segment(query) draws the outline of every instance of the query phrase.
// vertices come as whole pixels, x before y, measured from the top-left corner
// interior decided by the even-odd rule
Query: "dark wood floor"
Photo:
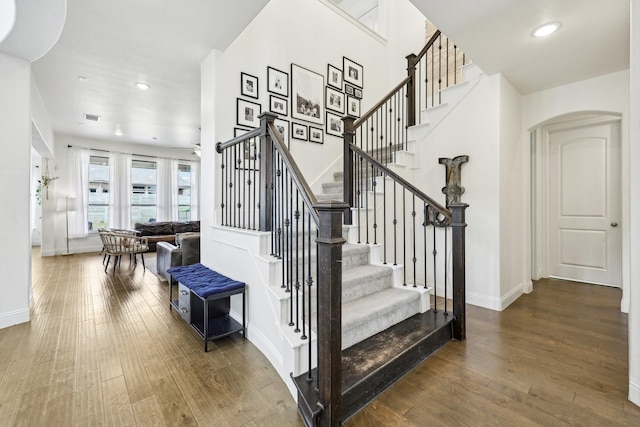
[[[293,399],[268,361],[251,343],[238,337],[217,341],[206,354],[194,332],[168,310],[167,285],[139,267],[132,271],[125,260],[117,276],[103,273],[101,260],[96,254],[43,258],[34,250],[32,321],[28,323],[0,330],[0,426],[149,426],[301,426]],[[597,426],[640,425],[640,409],[627,401],[627,317],[619,312],[620,290],[558,281],[537,282],[534,293],[522,297],[502,314],[468,306],[468,341],[450,343],[349,420],[346,426],[451,426],[592,425]]]
[[[627,316],[619,312],[621,294],[619,289],[555,280],[542,280],[535,284],[533,293],[521,297],[506,310],[500,313],[471,306],[467,308],[467,341],[450,343],[386,391],[375,401],[348,421],[348,427],[379,425],[390,426],[550,426],[563,425],[586,426],[640,426],[640,408],[628,402]]]

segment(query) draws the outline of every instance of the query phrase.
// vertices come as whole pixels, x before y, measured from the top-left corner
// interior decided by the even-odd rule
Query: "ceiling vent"
[[[87,120],[97,122],[99,121],[100,117],[99,115],[91,114],[89,114],[85,113],[84,116],[85,120]]]

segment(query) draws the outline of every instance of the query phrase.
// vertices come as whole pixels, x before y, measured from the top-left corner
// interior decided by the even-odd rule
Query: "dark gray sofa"
[[[134,228],[139,234],[139,236],[148,238],[149,247],[149,251],[152,252],[156,251],[156,243],[164,241],[176,245],[176,234],[191,232],[200,232],[200,221],[168,221],[166,222],[140,223],[135,223]]]

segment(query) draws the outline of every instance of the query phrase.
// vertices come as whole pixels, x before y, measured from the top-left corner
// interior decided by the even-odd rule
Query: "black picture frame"
[[[259,170],[259,156],[257,151],[259,147],[259,137],[256,137],[244,142],[242,148],[239,152],[239,161],[234,163],[235,169],[254,170]],[[251,129],[234,128],[234,138],[250,132]]]
[[[345,82],[357,87],[363,88],[363,67],[359,64],[352,60],[346,57],[343,57],[343,78]]]
[[[308,126],[300,123],[292,122],[291,125],[291,137],[294,139],[306,141],[308,140]]]
[[[355,89],[357,89],[353,86],[345,83],[344,87],[344,91],[347,95],[354,96],[355,94]]]
[[[289,150],[290,147],[290,139],[289,130],[290,128],[289,121],[284,119],[276,118],[274,121],[274,125],[276,126],[283,137],[283,140]]]
[[[340,116],[331,112],[327,111],[326,114],[326,125],[325,129],[327,134],[335,136],[342,137],[344,132],[344,124]]]
[[[242,72],[241,73],[241,95],[256,99],[259,97],[258,77]]]
[[[327,110],[331,110],[340,113],[344,114],[345,110],[345,94],[342,92],[334,89],[334,88],[327,86],[325,93],[325,103]]]
[[[359,98],[357,99],[362,99],[363,94],[362,89],[356,88],[354,88],[354,97]]]
[[[289,94],[289,75],[288,73],[272,67],[267,66],[267,91],[288,98]]]
[[[322,144],[324,143],[324,133],[322,129],[316,127],[310,126],[309,127],[309,141],[312,142]]]
[[[357,98],[349,96],[347,96],[346,106],[347,110],[346,114],[350,116],[356,117],[360,117],[361,115],[361,100]]]
[[[321,125],[324,123],[324,76],[295,64],[291,64],[291,117],[297,119]]]
[[[240,98],[237,98],[237,118],[236,125],[252,128],[258,128],[260,124],[259,114],[260,116],[262,108],[260,104]]]
[[[343,82],[343,74],[342,70],[328,63],[327,72],[327,85],[331,86],[339,90],[342,90]]]
[[[274,95],[270,95],[269,111],[283,116],[288,116],[288,99],[278,97]]]

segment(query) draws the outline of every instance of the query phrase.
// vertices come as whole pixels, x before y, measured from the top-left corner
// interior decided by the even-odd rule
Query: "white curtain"
[[[89,171],[90,155],[88,149],[76,147],[70,147],[68,153],[68,161],[70,172],[70,187],[73,192],[69,197],[75,197],[75,205],[76,211],[70,215],[69,228],[69,238],[83,238],[87,236],[88,226],[88,219],[87,210],[89,186]]]
[[[116,153],[110,153],[109,159],[110,171],[110,182],[111,190],[109,212],[109,227],[114,228],[132,229],[131,218],[131,194],[132,190],[131,183],[131,177],[132,157],[130,154]]]
[[[200,191],[200,162],[192,162],[191,165],[191,220],[200,220],[199,213]]]
[[[174,221],[178,220],[178,201],[177,197],[178,189],[178,161],[169,159],[157,158],[157,199],[158,221]]]

